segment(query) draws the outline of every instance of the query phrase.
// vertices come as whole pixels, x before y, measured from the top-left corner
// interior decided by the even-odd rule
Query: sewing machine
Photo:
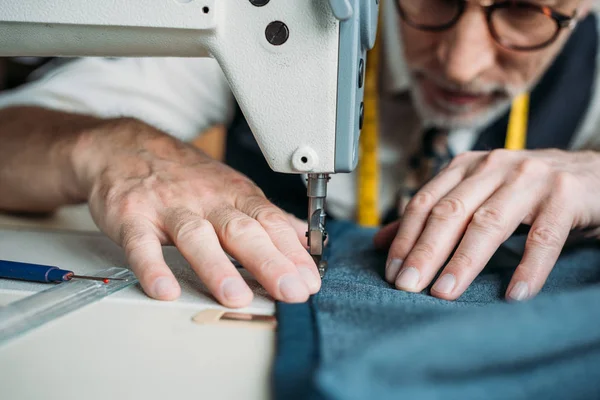
[[[0,10],[0,56],[105,56],[126,57],[159,56],[195,57],[212,56],[218,61],[270,167],[276,172],[308,175],[308,237],[310,252],[323,275],[327,263],[321,259],[325,237],[325,206],[328,174],[351,172],[357,166],[358,144],[363,115],[363,84],[367,50],[373,47],[376,35],[379,0],[112,0],[108,2],[93,0],[30,0],[24,1],[5,1]]]

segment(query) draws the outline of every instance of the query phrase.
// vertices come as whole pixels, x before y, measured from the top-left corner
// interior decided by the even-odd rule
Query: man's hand
[[[521,223],[531,225],[523,257],[508,287],[506,295],[509,299],[522,300],[533,296],[539,292],[555,264],[572,228],[600,227],[600,154],[592,152],[568,152],[556,150],[522,151],[495,150],[491,152],[470,152],[458,156],[442,172],[423,187],[409,203],[401,220],[382,229],[374,240],[378,247],[391,246],[386,267],[386,279],[400,289],[412,292],[419,292],[427,287],[455,249],[453,256],[430,291],[435,297],[451,300],[457,299],[483,269],[497,249],[516,229]]]
[[[274,298],[288,302],[303,302],[320,289],[320,277],[313,261],[303,244],[306,224],[288,215],[268,201],[259,188],[246,177],[194,148],[156,131],[137,121],[118,120],[113,126],[104,126],[83,136],[74,151],[76,174],[82,192],[86,193],[94,220],[106,234],[125,249],[129,263],[147,294],[157,299],[172,300],[180,295],[180,287],[164,260],[161,245],[174,244],[219,302],[228,307],[242,307],[250,304],[253,294],[225,253],[234,257],[249,270]]]

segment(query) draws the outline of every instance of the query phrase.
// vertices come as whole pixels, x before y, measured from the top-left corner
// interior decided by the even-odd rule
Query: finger
[[[394,222],[387,225],[377,232],[374,238],[374,244],[375,248],[380,250],[389,249],[398,231],[400,224],[400,220]]]
[[[415,244],[423,229],[433,206],[447,193],[462,181],[466,172],[466,165],[459,164],[458,166],[450,166],[442,171],[440,174],[428,183],[414,196],[405,209],[401,219],[397,233],[392,242],[389,253],[386,265],[386,280],[390,283],[394,283],[406,257]]]
[[[473,214],[498,188],[502,184],[505,174],[503,170],[497,169],[486,174],[476,174],[469,177],[455,187],[433,207],[422,232],[415,244],[404,260],[404,266],[395,281],[396,287],[403,290],[414,292],[419,292],[429,285],[439,270],[444,264],[462,237]]]
[[[531,228],[526,242],[524,255],[514,274],[507,290],[506,295],[509,300],[522,301],[534,296],[540,291],[557,261],[572,228],[573,218],[565,206],[569,202],[561,203],[552,199],[540,212],[538,218],[536,218]]]
[[[531,176],[522,175],[510,183],[503,186],[475,212],[459,245],[451,259],[431,290],[432,295],[449,300],[453,300],[459,297],[483,269],[500,246],[515,230],[527,215],[537,208],[543,195],[544,189],[544,179],[536,179]]]
[[[291,214],[286,214],[289,223],[293,227],[300,242],[302,246],[306,249],[308,248],[308,242],[306,234],[308,229],[308,225],[307,221],[300,220]]]
[[[237,308],[249,305],[254,295],[247,284],[221,248],[216,232],[210,222],[187,210],[172,210],[165,217],[165,227],[175,245],[190,264],[192,268],[201,280],[220,303],[227,307]]]
[[[145,293],[151,297],[160,300],[174,300],[180,296],[181,290],[179,285],[172,272],[165,262],[162,250],[162,246],[154,229],[150,222],[143,220],[132,220],[123,224],[120,231],[120,242],[125,251],[128,262],[132,270],[137,277]]]
[[[224,249],[238,260],[247,270],[251,272],[269,293],[278,300],[292,303],[308,301],[309,290],[294,264],[277,249],[263,227],[259,222],[232,207],[224,206],[214,210],[208,214],[208,219],[215,229]]]
[[[245,199],[238,204],[240,210],[260,223],[269,236],[272,242],[279,251],[283,255],[294,264],[308,287],[311,294],[317,293],[321,285],[321,280],[316,266],[310,254],[298,239],[298,233],[289,222],[289,218],[282,210],[275,206],[262,196],[254,196]],[[306,232],[307,225],[303,225]]]

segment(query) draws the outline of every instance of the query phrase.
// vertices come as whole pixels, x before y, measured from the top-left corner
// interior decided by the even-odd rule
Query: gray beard
[[[416,83],[411,86],[411,92],[414,106],[421,119],[424,126],[434,126],[438,128],[451,130],[460,129],[480,130],[488,126],[508,111],[511,106],[511,100],[506,98],[498,101],[479,113],[467,116],[455,116],[442,113],[434,109],[426,102],[422,92]],[[458,106],[455,111],[458,113],[466,111],[464,106]]]

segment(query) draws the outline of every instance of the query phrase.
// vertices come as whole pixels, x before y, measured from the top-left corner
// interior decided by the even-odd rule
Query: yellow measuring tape
[[[505,143],[505,148],[511,150],[521,150],[526,148],[526,142],[528,125],[529,103],[529,94],[525,93],[516,97],[513,101]]]
[[[367,227],[376,227],[380,225],[379,204],[379,181],[378,150],[379,110],[378,77],[380,58],[379,41],[381,20],[378,27],[377,39],[374,48],[368,52],[365,79],[364,108],[364,120],[359,145],[359,165],[357,171],[357,222],[361,225]],[[517,97],[513,100],[504,148],[512,150],[520,150],[526,148],[526,142],[528,125],[529,103],[530,95],[526,93]]]
[[[380,224],[379,205],[379,181],[378,148],[379,114],[378,76],[380,60],[379,41],[381,20],[378,25],[377,39],[374,48],[368,52],[366,66],[364,100],[364,113],[363,126],[359,143],[359,164],[357,172],[357,221],[360,225],[368,227],[375,227]]]

